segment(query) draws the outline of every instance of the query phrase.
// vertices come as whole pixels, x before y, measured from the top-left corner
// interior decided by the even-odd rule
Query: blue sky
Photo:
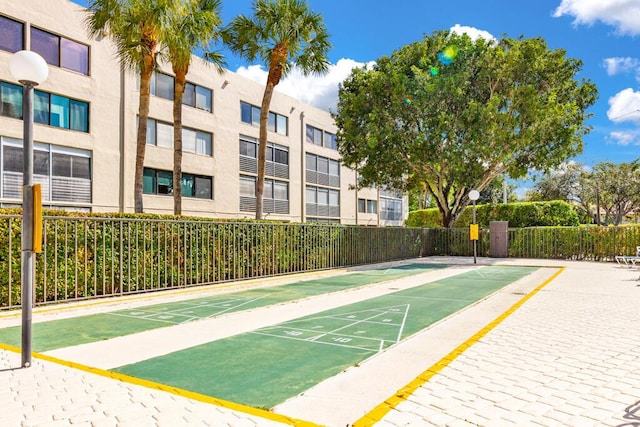
[[[594,115],[588,122],[594,129],[584,139],[584,153],[574,160],[590,166],[602,161],[629,162],[640,156],[640,0],[451,0],[440,2],[424,0],[397,0],[393,2],[378,0],[308,0],[311,9],[323,15],[330,34],[333,46],[329,58],[333,65],[330,74],[322,78],[306,79],[294,72],[276,89],[321,108],[334,109],[338,83],[347,76],[351,68],[372,61],[437,30],[456,28],[471,34],[482,34],[486,37],[542,37],[547,41],[549,48],[566,50],[569,57],[582,60],[584,64],[580,77],[592,80],[599,89],[599,100],[589,111]],[[266,70],[255,64],[250,64],[225,52],[228,69],[261,82],[266,81]],[[252,0],[223,0],[222,9],[225,24],[239,14],[251,15]]]

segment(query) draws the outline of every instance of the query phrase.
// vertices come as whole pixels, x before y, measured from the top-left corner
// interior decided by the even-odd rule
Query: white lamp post
[[[31,345],[32,341],[31,328],[35,268],[34,235],[33,158],[33,89],[48,78],[48,68],[46,62],[41,56],[34,52],[22,50],[14,54],[10,61],[10,71],[14,78],[23,85],[23,121],[24,125],[23,138],[23,205],[21,242],[22,246],[22,259],[21,272],[22,280],[21,297],[22,319],[22,367],[29,367],[31,363]]]
[[[472,222],[475,227],[476,224],[476,200],[478,200],[480,196],[480,193],[476,190],[474,189],[469,192],[468,198],[473,202],[473,220]],[[473,239],[473,250],[474,264],[478,263],[477,262],[477,239]]]

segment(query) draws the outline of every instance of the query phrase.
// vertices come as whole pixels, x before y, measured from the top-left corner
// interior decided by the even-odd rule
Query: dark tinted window
[[[89,47],[87,46],[67,39],[61,38],[60,42],[61,50],[60,48],[61,58],[61,67],[87,75],[89,71]]]
[[[59,66],[60,64],[59,60],[60,42],[60,38],[57,36],[33,27],[31,29],[31,50],[39,54],[44,58],[46,62],[52,65]]]
[[[23,41],[23,24],[3,16],[0,16],[0,49],[10,52],[16,52],[23,49],[24,44]]]

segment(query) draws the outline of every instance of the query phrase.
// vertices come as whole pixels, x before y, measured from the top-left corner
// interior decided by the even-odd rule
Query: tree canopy
[[[605,211],[605,218],[608,223],[612,223],[618,225],[622,222],[625,215],[640,208],[640,166],[637,162],[616,164],[609,162],[602,162],[594,166],[593,171],[590,177],[591,185],[596,188],[599,206]]]
[[[339,149],[345,165],[357,170],[362,186],[375,185],[407,190],[420,183],[425,183],[442,215],[444,226],[452,226],[469,201],[467,195],[471,189],[484,190],[500,173],[515,178],[525,176],[529,169],[548,170],[582,151],[582,137],[591,130],[584,123],[588,116],[587,110],[597,99],[597,89],[591,82],[577,77],[582,67],[581,61],[567,57],[564,49],[550,50],[543,39],[505,38],[498,41],[475,39],[446,31],[439,31],[377,60],[372,69],[355,69],[340,87],[336,119]]]

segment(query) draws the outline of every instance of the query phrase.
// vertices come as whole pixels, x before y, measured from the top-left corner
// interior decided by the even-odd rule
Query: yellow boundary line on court
[[[517,302],[506,311],[500,315],[467,340],[422,373],[410,383],[396,392],[395,394],[383,402],[352,424],[353,427],[363,427],[370,426],[382,420],[384,416],[394,409],[401,403],[405,401],[419,388],[440,372],[471,346],[475,344],[519,308],[527,301],[561,274],[567,268],[563,265],[559,270],[532,291]]]
[[[241,404],[174,387],[151,381],[84,365],[39,353],[33,353],[32,357],[85,372],[131,384],[158,390],[196,401],[211,404],[231,410],[297,427],[322,427],[317,424],[308,421],[300,420],[294,418]],[[22,352],[20,348],[0,343],[0,349],[18,353]]]

